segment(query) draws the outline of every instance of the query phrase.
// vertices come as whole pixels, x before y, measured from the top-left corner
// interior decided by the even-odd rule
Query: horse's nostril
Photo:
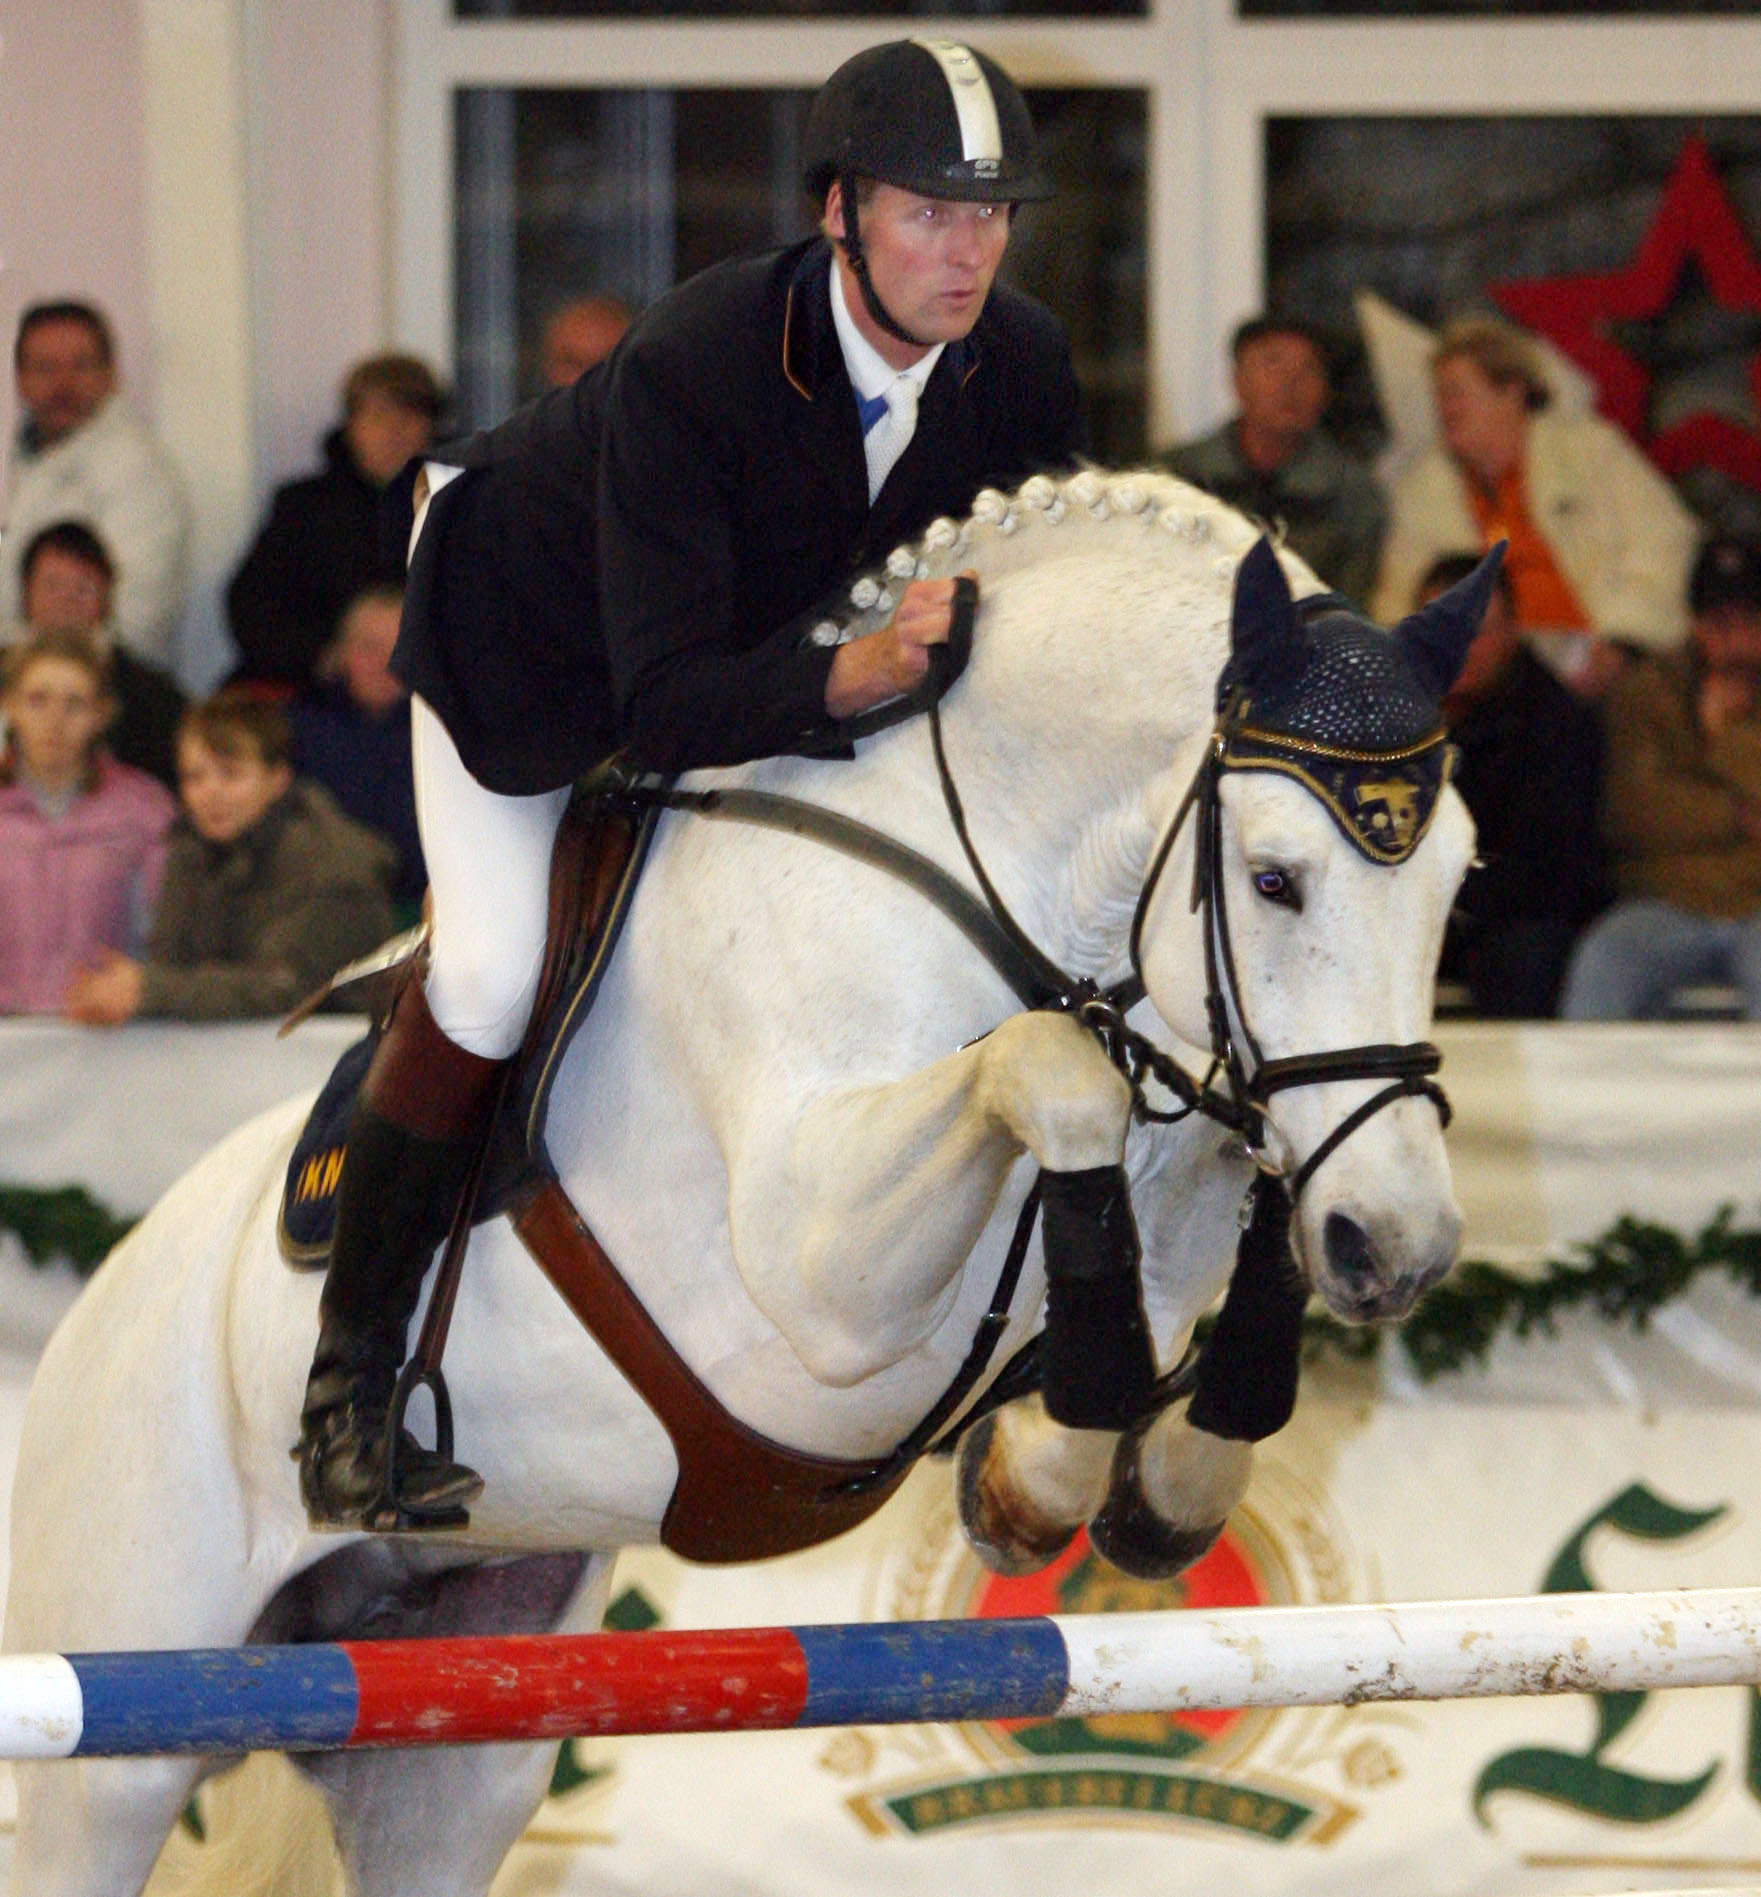
[[[1368,1235],[1357,1222],[1345,1214],[1336,1211],[1329,1213],[1325,1222],[1323,1241],[1328,1266],[1338,1281],[1347,1287],[1360,1288],[1367,1286],[1375,1277],[1375,1264]]]

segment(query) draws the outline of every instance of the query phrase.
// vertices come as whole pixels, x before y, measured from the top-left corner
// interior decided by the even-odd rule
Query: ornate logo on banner
[[[837,1735],[821,1758],[828,1772],[869,1782],[847,1799],[856,1818],[878,1837],[925,1837],[978,1826],[1029,1822],[1178,1824],[1268,1844],[1326,1843],[1353,1821],[1361,1807],[1336,1787],[1360,1793],[1399,1776],[1399,1761],[1369,1712],[1330,1708],[1284,1713],[1227,1711],[1042,1718],[919,1729],[857,1730]],[[1215,1548],[1183,1575],[1166,1584],[1133,1581],[1096,1555],[1083,1535],[1038,1575],[1004,1579],[984,1571],[961,1538],[950,1502],[930,1514],[915,1545],[885,1555],[874,1607],[884,1618],[987,1617],[1213,1608],[1349,1599],[1354,1591],[1343,1536],[1323,1503],[1261,1463],[1252,1507],[1239,1508]]]

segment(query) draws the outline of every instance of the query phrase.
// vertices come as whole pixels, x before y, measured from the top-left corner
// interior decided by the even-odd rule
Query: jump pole
[[[812,1626],[774,1629],[443,1639],[0,1658],[0,1759],[24,1759],[433,1745],[601,1736],[1445,1699],[1761,1683],[1761,1588],[1661,1593],[1577,1593],[1493,1600]]]

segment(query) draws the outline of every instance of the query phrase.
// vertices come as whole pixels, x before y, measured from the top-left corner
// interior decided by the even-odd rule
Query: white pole
[[[496,1742],[575,1735],[936,1722],[1046,1715],[1245,1708],[1726,1685],[1761,1685],[1761,1589],[1658,1594],[1568,1594],[1503,1600],[889,1623],[510,1638],[446,1639],[0,1658],[0,1757],[27,1758]]]
[[[1730,1589],[1669,1593],[1579,1593],[1491,1600],[1057,1617],[1071,1661],[1065,1713],[1158,1711],[1360,1703],[1373,1700],[1438,1699],[1761,1683],[1761,1589]]]

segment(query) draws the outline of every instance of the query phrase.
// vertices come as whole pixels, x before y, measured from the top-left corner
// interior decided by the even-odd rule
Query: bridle
[[[1199,1378],[1198,1406],[1210,1401],[1214,1433],[1255,1439],[1280,1426],[1294,1393],[1296,1333],[1303,1298],[1280,1268],[1290,1210],[1320,1165],[1373,1115],[1407,1095],[1429,1097],[1447,1125],[1450,1104],[1434,1078],[1442,1059],[1433,1043],[1372,1044],[1267,1060],[1247,1022],[1232,947],[1221,862],[1219,785],[1232,733],[1240,729],[1239,693],[1227,701],[1196,772],[1151,857],[1127,937],[1131,974],[1106,987],[1063,970],[1022,928],[997,890],[975,846],[946,752],[939,701],[967,663],[978,596],[973,581],[955,580],[955,612],[947,646],[931,647],[931,671],[918,691],[848,723],[849,735],[863,737],[920,712],[927,716],[941,794],[980,896],[931,859],[855,818],[784,794],[746,788],[690,790],[619,765],[606,788],[639,809],[668,809],[769,828],[816,841],[885,871],[925,896],[989,962],[1027,1008],[1067,1013],[1093,1036],[1130,1086],[1133,1116],[1141,1123],[1174,1124],[1197,1113],[1231,1130],[1258,1169],[1234,1280],[1218,1329],[1228,1330],[1236,1283],[1246,1286],[1260,1334],[1252,1346],[1279,1361],[1289,1389],[1273,1377],[1264,1416],[1244,1421]],[[1180,834],[1190,819],[1198,828],[1191,905],[1205,914],[1206,1004],[1212,1055],[1203,1077],[1195,1077],[1125,1019],[1147,992],[1142,969],[1143,928]],[[965,1358],[944,1393],[894,1451],[854,1484],[859,1488],[885,1479],[1007,1397],[1016,1368],[1031,1364],[1033,1345],[1017,1357],[972,1411],[953,1422],[982,1378],[1007,1327],[1042,1196],[1036,1181],[1020,1208],[1003,1266]],[[1268,1151],[1269,1100],[1287,1088],[1351,1079],[1384,1080],[1387,1084],[1348,1115],[1290,1172]],[[1148,1095],[1151,1080],[1176,1099],[1173,1108],[1158,1107]]]
[[[1029,1009],[1066,1013],[1091,1033],[1131,1087],[1133,1117],[1141,1123],[1174,1124],[1197,1113],[1234,1132],[1263,1177],[1279,1179],[1292,1206],[1324,1160],[1374,1115],[1406,1096],[1429,1097],[1447,1126],[1451,1107],[1435,1076],[1443,1058],[1432,1042],[1362,1045],[1267,1060],[1248,1022],[1235,964],[1222,869],[1220,784],[1231,735],[1241,729],[1241,694],[1231,694],[1217,720],[1204,757],[1152,855],[1127,937],[1131,973],[1108,987],[1064,971],[1021,927],[988,874],[973,839],[945,747],[939,701],[967,661],[978,595],[973,581],[956,579],[955,623],[947,646],[931,647],[931,673],[918,692],[852,722],[852,736],[865,736],[920,713],[927,717],[942,800],[980,895],[978,899],[937,863],[858,820],[784,794],[746,789],[688,791],[652,778],[624,778],[621,792],[633,802],[768,827],[808,837],[883,869],[920,892],[963,932]],[[1125,1019],[1147,992],[1142,969],[1143,927],[1187,821],[1197,825],[1191,908],[1203,914],[1210,1063],[1198,1077]],[[1388,1083],[1342,1119],[1293,1171],[1271,1152],[1269,1102],[1290,1088],[1359,1079]],[[1169,1109],[1154,1105],[1148,1092],[1151,1081],[1178,1103]],[[1301,740],[1278,741],[1300,754]]]
[[[1249,1024],[1235,964],[1222,866],[1220,789],[1230,734],[1241,728],[1242,694],[1236,690],[1220,712],[1203,758],[1155,850],[1137,899],[1128,936],[1130,974],[1108,987],[1067,974],[1026,935],[995,888],[977,852],[946,754],[938,700],[926,707],[939,782],[953,828],[992,918],[1036,972],[1042,991],[1034,1006],[1068,1013],[1090,1031],[1132,1088],[1133,1115],[1141,1122],[1172,1124],[1197,1112],[1234,1131],[1262,1174],[1281,1178],[1292,1206],[1324,1160],[1374,1115],[1404,1097],[1431,1098],[1445,1127],[1451,1118],[1450,1103],[1433,1076],[1441,1069],[1441,1052],[1432,1042],[1366,1044],[1267,1060]],[[1147,992],[1141,963],[1144,926],[1176,843],[1189,819],[1197,826],[1191,909],[1202,914],[1211,1061],[1203,1077],[1195,1077],[1125,1019]],[[1269,1150],[1271,1096],[1291,1088],[1359,1079],[1388,1082],[1331,1130],[1292,1172]],[[1152,1106],[1145,1085],[1150,1077],[1181,1103],[1169,1111]],[[1291,751],[1301,751],[1301,740],[1288,740]]]

